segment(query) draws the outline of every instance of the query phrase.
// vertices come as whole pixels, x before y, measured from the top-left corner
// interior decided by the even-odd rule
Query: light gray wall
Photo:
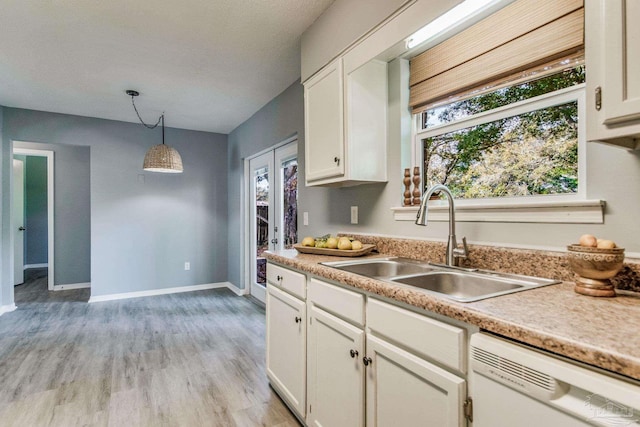
[[[12,140],[27,141],[90,147],[91,235],[91,272],[92,296],[221,282],[227,279],[227,140],[226,135],[166,128],[166,141],[180,152],[186,171],[180,175],[143,172],[141,166],[146,150],[161,141],[160,129],[151,131],[138,124],[18,109],[4,108],[3,153],[8,152]],[[8,205],[6,184],[3,178],[3,206]],[[191,261],[191,271],[184,271],[184,261]]]
[[[304,81],[321,68],[356,40],[365,34],[400,8],[408,0],[336,0],[303,34],[301,40],[301,80]]]
[[[605,223],[601,224],[458,223],[457,236],[466,236],[470,242],[493,242],[498,244],[561,248],[577,239],[582,233],[591,233],[600,237],[614,240],[630,252],[640,252],[640,224],[636,219],[640,204],[640,152],[633,152],[597,143],[587,143],[587,198],[606,200]],[[409,134],[412,124],[406,105],[407,89],[401,78],[409,71],[405,62],[396,60],[390,64],[388,173],[389,181],[385,184],[373,184],[341,189],[328,189],[317,197],[305,197],[299,212],[309,211],[312,219],[308,233],[314,236],[337,231],[381,234],[432,239],[445,239],[448,232],[448,223],[431,221],[428,227],[419,227],[410,222],[395,222],[390,208],[401,204],[403,167],[409,166],[410,148]],[[379,21],[395,6],[397,2],[373,3],[356,0],[338,0],[307,30],[302,39],[302,68],[303,80],[322,66]],[[349,224],[349,213],[351,205],[359,205],[360,216],[358,225]],[[305,189],[300,191],[307,196],[315,190]],[[355,25],[344,25],[348,22]]]
[[[47,161],[46,157],[31,156],[26,156],[25,177],[25,221],[26,225],[25,240],[25,264],[38,264],[47,263],[48,259],[47,210]]]
[[[11,175],[11,167],[10,167],[12,156],[10,145],[5,143],[5,139],[3,134],[4,126],[4,107],[0,106],[0,171],[1,183],[0,194],[1,198],[0,215],[0,233],[1,237],[0,246],[0,306],[8,306],[13,304],[13,283],[11,273],[13,261],[10,250],[12,245],[9,218],[10,220]]]
[[[245,267],[242,262],[242,245],[240,240],[243,224],[243,214],[239,215],[241,207],[241,195],[245,184],[243,179],[244,167],[244,159],[273,146],[296,134],[298,135],[298,160],[299,166],[298,210],[299,216],[309,203],[309,199],[324,200],[327,204],[322,204],[322,212],[310,212],[310,223],[320,223],[321,217],[323,221],[328,202],[325,196],[328,190],[322,188],[310,189],[304,187],[304,134],[303,87],[299,82],[295,82],[250,118],[231,132],[229,136],[229,156],[228,160],[229,176],[228,182],[229,252],[229,281],[244,289]],[[311,233],[311,227],[304,227],[300,216],[298,222],[298,235],[303,236]],[[245,243],[248,244],[250,237],[246,237]]]
[[[340,231],[358,233],[369,233],[444,241],[448,233],[448,223],[431,221],[427,227],[415,226],[413,222],[395,221],[390,207],[400,206],[402,190],[402,169],[407,163],[411,121],[406,105],[407,91],[401,80],[408,70],[404,61],[390,62],[388,174],[388,183],[364,185],[348,188],[304,188],[304,165],[301,169],[298,213],[309,212],[310,225],[298,228],[300,238],[307,235],[316,236]],[[640,152],[633,152],[597,143],[587,143],[587,172],[588,198],[606,200],[605,224],[552,224],[480,223],[460,222],[457,226],[458,237],[466,236],[470,242],[491,242],[506,246],[545,247],[561,248],[577,239],[584,232],[615,240],[629,252],[640,252],[640,224],[637,219],[640,204]],[[304,159],[303,134],[303,90],[296,83],[230,135],[230,174],[229,195],[239,195],[241,176],[241,159],[283,139],[295,129],[300,137],[299,158]],[[243,267],[240,263],[240,244],[236,241],[230,245],[229,277],[232,282],[243,285]],[[240,204],[239,197],[230,196],[229,212],[230,220],[229,235],[240,235],[240,218],[233,212],[238,212]],[[359,225],[350,225],[350,208],[353,204],[359,206]]]
[[[91,282],[91,256],[90,147],[85,146],[14,141],[13,146],[19,148],[35,149],[53,151],[54,155],[54,259],[54,284],[60,285]],[[45,245],[39,249],[47,253],[46,180],[45,176],[42,235],[37,237],[30,234],[32,226],[27,227],[27,241],[29,247],[33,244]],[[46,173],[46,158],[29,156],[28,159],[42,159],[45,163],[45,175]],[[27,175],[32,174],[27,167]],[[38,262],[28,261],[29,265]]]
[[[598,143],[587,143],[587,198],[606,200],[605,224],[558,224],[458,222],[456,230],[458,237],[466,236],[469,242],[489,242],[507,246],[547,247],[562,248],[578,239],[581,234],[590,233],[602,238],[612,239],[629,252],[640,252],[640,222],[636,219],[640,208],[640,152],[634,152]],[[305,208],[312,212],[325,212],[326,229],[313,231],[318,235],[338,230],[356,233],[370,233],[430,239],[447,239],[448,223],[431,221],[427,227],[418,227],[411,221],[394,221],[390,207],[399,206],[402,190],[402,171],[408,143],[407,125],[398,126],[398,121],[407,114],[402,100],[406,87],[399,81],[408,70],[396,61],[390,65],[390,90],[388,166],[389,181],[385,184],[374,184],[342,189],[328,189],[327,200],[310,198]],[[349,224],[349,210],[352,205],[359,205],[360,219],[358,226]]]

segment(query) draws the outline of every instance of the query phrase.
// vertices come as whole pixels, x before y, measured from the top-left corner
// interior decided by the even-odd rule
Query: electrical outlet
[[[308,212],[303,212],[303,225],[308,226],[309,224],[309,217]]]
[[[185,262],[184,265],[184,270],[186,271],[190,270],[190,262]]]
[[[358,224],[358,206],[351,206],[351,224]]]

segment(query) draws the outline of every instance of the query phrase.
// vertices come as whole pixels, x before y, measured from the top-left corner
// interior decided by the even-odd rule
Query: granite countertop
[[[301,254],[294,250],[265,252],[266,259],[276,263],[294,268],[356,288],[471,324],[488,331],[598,367],[640,380],[640,335],[637,331],[640,321],[640,295],[620,295],[615,298],[596,298],[577,294],[573,290],[573,283],[566,282],[469,303],[461,303],[445,298],[321,265],[319,263],[329,261],[337,261],[336,257]],[[371,255],[366,258],[384,256]]]

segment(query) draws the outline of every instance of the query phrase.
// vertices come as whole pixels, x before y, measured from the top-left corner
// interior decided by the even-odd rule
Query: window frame
[[[583,83],[574,86],[470,116],[455,122],[436,126],[425,130],[421,128],[420,113],[412,115],[411,138],[411,165],[418,165],[423,177],[423,139],[438,133],[444,133],[504,117],[512,116],[518,112],[525,112],[573,101],[578,101],[578,177],[579,183],[578,192],[571,194],[541,195],[534,196],[468,199],[456,199],[456,220],[460,222],[531,223],[555,223],[604,224],[605,201],[597,199],[587,199],[586,87]],[[448,204],[446,200],[428,200],[430,221],[448,221]],[[391,208],[395,221],[415,221],[418,206],[400,206]]]
[[[586,164],[586,97],[585,82],[581,84],[510,104],[491,110],[472,115],[453,122],[439,125],[426,129],[421,129],[421,113],[414,114],[413,158],[412,164],[420,165],[421,177],[424,178],[423,167],[424,139],[513,116],[559,105],[574,101],[578,102],[578,192],[570,194],[559,194],[507,197],[464,199],[456,199],[456,206],[460,207],[468,205],[519,205],[535,203],[554,202],[585,200],[587,195]]]

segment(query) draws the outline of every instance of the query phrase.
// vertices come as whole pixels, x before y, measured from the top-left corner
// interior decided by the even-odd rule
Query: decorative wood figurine
[[[415,205],[420,205],[421,201],[421,191],[420,184],[421,180],[420,173],[420,168],[418,167],[414,167],[413,172],[413,184],[414,184],[412,204]]]
[[[405,187],[404,196],[404,206],[411,206],[412,204],[412,194],[410,188],[412,180],[411,179],[410,168],[405,168],[404,171],[404,177],[403,182]]]

